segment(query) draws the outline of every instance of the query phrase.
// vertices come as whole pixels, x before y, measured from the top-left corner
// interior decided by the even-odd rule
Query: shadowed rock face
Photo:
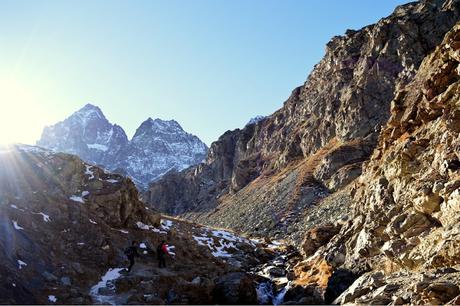
[[[87,164],[75,156],[61,153],[55,154],[37,147],[15,146],[0,150],[0,252],[2,256],[0,268],[4,272],[0,281],[0,301],[6,303],[47,303],[47,294],[56,295],[51,288],[60,282],[60,277],[71,277],[74,290],[78,288],[78,294],[70,296],[70,288],[65,287],[58,290],[61,302],[90,302],[86,288],[90,283],[98,279],[100,270],[116,262],[117,253],[115,246],[126,240],[115,237],[122,235],[119,230],[132,227],[138,222],[155,225],[159,224],[159,214],[146,210],[143,203],[138,200],[137,191],[134,185],[130,180],[118,175],[108,174],[99,168]],[[61,289],[68,295],[64,298]]]
[[[153,183],[143,197],[151,206],[172,214],[183,214],[201,221],[253,232],[256,227],[271,228],[267,233],[273,234],[283,230],[277,227],[284,215],[300,210],[324,197],[325,192],[339,190],[360,175],[362,162],[368,159],[376,144],[378,133],[390,116],[390,104],[397,89],[405,86],[412,80],[422,61],[441,41],[444,35],[457,22],[459,15],[459,1],[422,1],[398,7],[392,15],[358,31],[348,30],[345,35],[335,37],[327,44],[325,56],[315,67],[305,84],[295,89],[279,111],[245,128],[227,132],[211,145],[206,162],[179,173],[172,173]],[[254,214],[260,226],[254,226],[252,220],[244,225],[238,225],[240,216],[247,216]],[[319,195],[315,199],[303,201],[309,188]]]

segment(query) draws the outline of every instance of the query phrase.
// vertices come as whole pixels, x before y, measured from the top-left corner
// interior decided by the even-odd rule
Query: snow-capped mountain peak
[[[131,176],[139,187],[145,187],[153,180],[173,169],[180,170],[200,162],[205,158],[207,151],[207,146],[197,137],[184,131],[180,124],[174,120],[153,119],[150,117],[138,127],[133,138],[129,141],[124,130],[118,125],[109,122],[99,107],[89,103],[63,121],[44,129],[42,136],[37,145],[57,151],[76,154],[86,161],[104,166],[110,170],[119,170]]]

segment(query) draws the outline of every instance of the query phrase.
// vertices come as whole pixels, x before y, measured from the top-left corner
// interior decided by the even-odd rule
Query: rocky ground
[[[2,149],[0,155],[0,241],[2,257],[0,268],[3,276],[0,280],[0,303],[13,304],[72,304],[117,303],[151,304],[164,303],[200,304],[221,303],[258,303],[256,287],[259,281],[270,281],[250,271],[255,267],[262,265],[277,256],[276,252],[265,243],[237,236],[231,232],[199,225],[176,219],[166,218],[147,208],[138,199],[136,188],[130,180],[118,175],[110,174],[99,168],[85,163],[75,156],[52,152],[35,147],[19,145]],[[137,241],[141,256],[130,275],[121,270],[128,265],[123,251],[133,240]],[[158,269],[155,251],[158,244],[163,239],[168,241],[173,257],[168,259],[166,269]]]

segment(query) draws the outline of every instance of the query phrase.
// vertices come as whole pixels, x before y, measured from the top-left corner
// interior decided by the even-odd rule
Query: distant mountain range
[[[111,124],[106,118],[100,108],[91,104],[88,104],[64,120],[53,125],[44,128],[41,138],[36,145],[56,151],[76,154],[84,160],[104,167],[109,170],[131,176],[138,187],[146,188],[150,182],[157,179],[171,170],[179,171],[201,162],[206,156],[208,148],[198,137],[184,131],[178,122],[174,120],[165,120],[148,118],[140,125],[132,139],[129,140],[123,128],[116,124]]]

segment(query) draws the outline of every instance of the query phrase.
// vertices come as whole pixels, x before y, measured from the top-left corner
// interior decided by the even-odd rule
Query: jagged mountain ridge
[[[390,104],[397,89],[403,87],[412,80],[421,62],[441,41],[445,33],[455,24],[459,17],[459,1],[421,1],[400,6],[389,16],[358,31],[348,30],[344,36],[334,37],[327,45],[325,57],[315,67],[303,86],[296,88],[280,110],[261,121],[236,130],[227,132],[211,145],[206,162],[181,173],[172,173],[153,183],[143,196],[152,206],[169,213],[182,215],[202,222],[262,235],[293,236],[300,237],[298,233],[311,221],[304,220],[310,217],[320,222],[321,214],[309,216],[309,209],[326,200],[330,194],[346,186],[361,174],[362,163],[368,159],[376,145],[378,133],[390,116]],[[342,193],[337,196],[345,203],[349,202],[349,195]],[[338,214],[347,214],[338,207],[334,207]],[[338,217],[333,213],[331,219]]]
[[[88,104],[63,121],[45,128],[37,145],[54,150],[78,155],[86,161],[103,166],[110,170],[131,176],[138,187],[146,188],[149,183],[169,171],[174,170],[179,171],[203,161],[207,151],[207,147],[199,138],[184,131],[180,125],[174,120],[148,119],[142,123],[130,141],[121,127],[108,121],[98,106]]]

